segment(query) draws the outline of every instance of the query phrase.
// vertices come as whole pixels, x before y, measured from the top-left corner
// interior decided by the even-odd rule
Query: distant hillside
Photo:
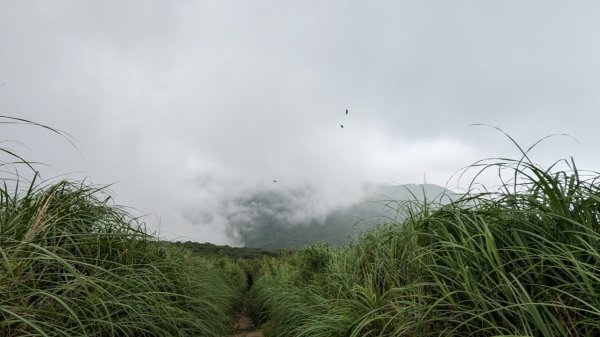
[[[210,243],[201,243],[189,241],[185,242],[176,241],[172,243],[173,245],[185,248],[195,254],[207,256],[225,256],[236,259],[251,259],[266,256],[274,257],[279,255],[274,252],[256,248],[238,247],[232,247],[225,245],[217,245]]]
[[[366,229],[382,223],[401,220],[403,215],[398,213],[398,203],[410,200],[438,200],[445,193],[452,195],[449,191],[440,186],[430,184],[422,185],[412,185],[372,186],[368,188],[366,196],[359,202],[344,208],[332,211],[319,219],[310,219],[299,223],[286,218],[286,214],[293,214],[290,208],[298,207],[289,195],[276,192],[261,193],[250,197],[242,202],[247,211],[244,217],[237,218],[233,217],[229,220],[237,229],[245,246],[272,250],[283,248],[298,248],[314,242],[324,242],[337,246],[348,243],[352,238]]]

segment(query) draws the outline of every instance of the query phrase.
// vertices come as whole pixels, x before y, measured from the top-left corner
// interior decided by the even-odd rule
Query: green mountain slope
[[[413,185],[373,186],[368,188],[364,198],[354,204],[328,212],[324,216],[308,218],[304,220],[291,219],[292,215],[302,211],[298,209],[298,195],[279,192],[267,192],[254,195],[241,202],[246,211],[243,216],[231,217],[230,222],[238,231],[240,237],[246,247],[250,247],[266,249],[296,248],[317,242],[325,242],[335,246],[346,244],[354,237],[366,229],[382,223],[401,220],[403,216],[398,213],[398,204],[404,201],[413,200],[437,200],[445,193],[452,195],[450,191],[436,185]]]

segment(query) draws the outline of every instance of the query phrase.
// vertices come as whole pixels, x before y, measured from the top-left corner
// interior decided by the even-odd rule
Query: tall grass
[[[272,336],[596,336],[600,335],[600,176],[596,174],[583,175],[572,161],[561,161],[547,169],[534,164],[526,156],[523,160],[503,160],[479,163],[484,170],[497,169],[504,182],[496,191],[472,192],[444,205],[406,203],[401,207],[408,216],[401,224],[389,224],[369,232],[346,249],[333,249],[326,246],[313,246],[284,261],[257,282],[253,293],[263,320],[269,320]]]
[[[245,286],[245,275],[239,266],[226,259],[209,259],[199,258],[171,244],[161,242],[146,231],[143,222],[132,216],[123,208],[113,205],[110,198],[103,189],[73,182],[39,183],[39,176],[35,174],[32,182],[26,183],[7,163],[18,162],[33,169],[32,165],[10,150],[0,148],[0,153],[7,158],[0,163],[6,176],[0,184],[0,336],[221,336],[233,327],[233,311]],[[8,122],[28,123],[24,120],[8,118]]]
[[[15,194],[0,188],[0,335],[8,336],[219,336],[233,325],[230,319],[233,307],[244,284],[244,276],[240,269],[225,263],[196,258],[182,250],[161,243],[146,233],[141,223],[118,207],[108,205],[101,190],[64,181],[42,189],[33,186],[24,194]]]

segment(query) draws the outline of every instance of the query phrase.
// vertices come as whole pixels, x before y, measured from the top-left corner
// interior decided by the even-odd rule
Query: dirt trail
[[[246,310],[242,310],[239,314],[235,329],[237,332],[229,337],[263,337],[263,333],[259,330],[255,330],[255,326],[251,318],[248,314]]]

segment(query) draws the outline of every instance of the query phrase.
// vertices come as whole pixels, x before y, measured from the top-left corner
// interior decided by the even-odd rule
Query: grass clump
[[[286,259],[259,280],[253,290],[258,309],[269,323],[272,336],[600,336],[600,177],[596,174],[582,175],[573,162],[561,161],[546,169],[532,163],[525,155],[524,160],[503,160],[479,163],[485,169],[497,169],[504,182],[496,191],[471,192],[444,205],[407,203],[402,206],[407,218],[400,224],[388,224],[366,233],[349,247],[338,249],[321,246],[309,247]]]
[[[0,190],[0,336],[220,336],[232,326],[232,311],[245,285],[245,277],[240,268],[228,262],[195,257],[184,250],[160,242],[145,231],[142,223],[121,208],[109,204],[109,199],[103,190],[85,185],[64,181],[44,187],[32,183],[26,191],[10,190],[6,184]]]

